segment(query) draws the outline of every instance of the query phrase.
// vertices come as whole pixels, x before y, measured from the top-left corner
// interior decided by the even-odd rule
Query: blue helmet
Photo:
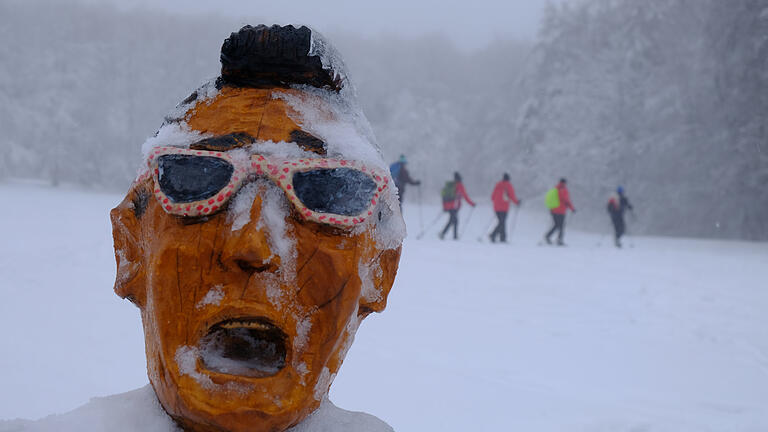
[[[617,188],[617,192],[620,196],[621,195],[624,193],[624,188],[622,186],[618,186]]]

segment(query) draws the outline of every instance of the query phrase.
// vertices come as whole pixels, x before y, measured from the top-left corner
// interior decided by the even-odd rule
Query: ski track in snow
[[[398,275],[385,312],[366,318],[332,388],[330,398],[341,408],[372,413],[399,431],[523,430],[527,431],[652,432],[766,431],[768,424],[768,244],[758,243],[639,237],[627,239],[624,251],[612,248],[610,236],[577,232],[567,223],[566,248],[536,246],[549,222],[546,214],[522,210],[509,246],[477,242],[492,212],[478,206],[463,240],[440,242],[435,235],[446,219],[442,219],[417,242],[420,225],[419,208],[405,205],[409,230]],[[141,324],[137,308],[113,294],[115,267],[108,213],[123,196],[14,182],[0,185],[0,196],[15,205],[0,212],[0,295],[0,324],[3,328],[3,354],[0,358],[0,419],[35,418],[71,410],[92,398],[131,390],[147,384]],[[430,221],[438,211],[438,206],[423,208],[423,220]],[[462,208],[461,225],[469,211]]]

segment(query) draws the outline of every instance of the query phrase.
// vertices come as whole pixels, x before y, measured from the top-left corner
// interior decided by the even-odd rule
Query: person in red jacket
[[[476,205],[469,197],[463,185],[461,177],[459,173],[455,171],[454,176],[454,181],[446,183],[442,191],[443,207],[444,211],[449,212],[449,220],[439,236],[441,241],[450,228],[453,227],[453,236],[454,240],[458,239],[458,212],[460,208],[462,197],[469,204],[474,207]]]
[[[504,173],[502,180],[496,184],[492,193],[491,197],[494,207],[494,211],[498,219],[498,223],[495,229],[490,235],[490,240],[495,243],[497,236],[502,243],[507,242],[506,229],[506,220],[511,202],[518,206],[522,202],[516,197],[514,189],[510,182],[509,174]]]
[[[565,217],[568,209],[575,213],[576,211],[572,204],[568,190],[566,186],[566,179],[562,177],[556,187],[558,191],[558,195],[560,204],[558,207],[551,209],[551,213],[553,220],[553,226],[549,232],[545,236],[546,243],[551,245],[551,240],[550,238],[555,231],[558,231],[558,237],[557,244],[563,246],[564,227]]]

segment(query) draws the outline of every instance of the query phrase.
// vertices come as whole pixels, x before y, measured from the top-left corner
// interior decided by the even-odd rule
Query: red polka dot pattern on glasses
[[[261,155],[252,155],[248,161],[236,160],[225,152],[217,152],[171,147],[157,147],[149,155],[147,162],[150,169],[136,180],[138,182],[152,176],[155,182],[154,195],[165,211],[176,216],[191,217],[213,214],[222,209],[234,193],[238,191],[243,182],[249,175],[266,176],[282,189],[288,199],[296,208],[298,213],[303,219],[319,223],[346,228],[350,228],[360,224],[368,219],[362,215],[371,216],[380,199],[380,194],[387,189],[390,174],[356,161],[333,159],[309,159],[289,160]],[[370,177],[375,183],[378,191],[371,200],[371,204],[357,217],[315,212],[303,205],[296,195],[291,180],[294,172],[305,171],[317,168],[332,169],[342,167],[356,169]],[[167,154],[178,154],[199,156],[216,157],[229,162],[234,168],[234,173],[228,184],[214,197],[194,202],[180,203],[175,206],[159,187],[157,161],[159,157]]]

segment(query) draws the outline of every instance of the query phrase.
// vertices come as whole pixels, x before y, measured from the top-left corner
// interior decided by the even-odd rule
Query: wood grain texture
[[[121,204],[112,210],[113,233],[118,270],[115,293],[134,302],[140,309],[144,328],[149,379],[164,409],[187,431],[282,431],[299,422],[319,406],[349,347],[360,320],[372,312],[383,310],[397,270],[401,249],[379,250],[373,235],[374,225],[354,234],[300,219],[292,210],[284,216],[285,233],[293,242],[294,253],[280,256],[274,246],[274,233],[263,220],[262,205],[268,185],[262,184],[250,208],[249,222],[235,231],[227,208],[209,217],[192,220],[167,214],[152,194],[155,185],[151,178],[135,183]],[[268,320],[287,334],[286,366],[272,376],[257,378],[205,370],[197,354],[200,341],[216,323],[232,319],[259,318]],[[224,87],[212,101],[200,101],[187,113],[186,120],[191,129],[216,135],[246,133],[261,140],[284,141],[289,145],[291,132],[302,129],[291,118],[290,108],[281,100],[272,97],[273,90]],[[360,268],[368,268],[376,292],[364,294]],[[217,303],[202,301],[213,291],[222,293]]]
[[[246,133],[259,140],[290,141],[291,132],[302,129],[291,119],[290,115],[296,116],[283,100],[274,98],[275,92],[296,93],[293,89],[263,89],[232,87],[224,86],[213,100],[196,104],[186,115],[186,121],[191,129],[204,133],[210,133],[216,135],[224,135],[232,133]]]

